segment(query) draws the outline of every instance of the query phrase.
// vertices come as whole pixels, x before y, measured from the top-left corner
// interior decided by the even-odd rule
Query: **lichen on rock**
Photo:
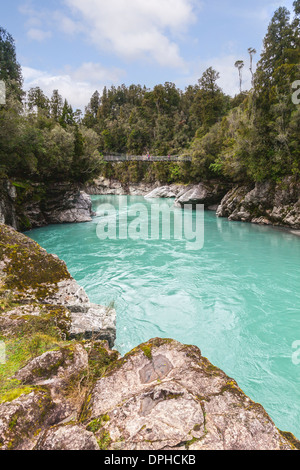
[[[115,450],[187,450],[219,449],[224,450],[284,450],[296,448],[278,430],[261,405],[256,404],[247,397],[233,380],[202,357],[200,350],[193,346],[185,346],[175,341],[155,339],[139,347],[123,358],[111,365],[102,378],[97,381],[92,391],[82,419],[88,429],[93,429],[93,423],[100,422],[100,427],[94,426],[95,437],[99,439],[105,435],[110,437],[106,449]],[[145,350],[151,350],[151,357],[145,354]],[[109,416],[104,422],[102,416]]]
[[[233,380],[203,357],[197,347],[183,345],[170,339],[154,339],[137,347],[121,358],[118,352],[111,349],[115,338],[115,310],[111,307],[103,307],[91,304],[85,292],[69,274],[64,263],[48,253],[27,237],[4,225],[0,225],[0,339],[5,341],[7,363],[0,367],[0,448],[10,450],[152,450],[261,450],[287,450],[300,448],[300,443],[292,434],[279,431],[262,406],[251,401]]]
[[[98,339],[108,340],[111,347],[114,343],[116,332],[115,328],[116,314],[113,308],[105,307],[91,304],[85,292],[70,275],[64,262],[60,260],[55,256],[49,254],[35,242],[24,235],[20,234],[10,227],[0,224],[0,297],[5,300],[8,295],[13,299],[12,305],[6,305],[5,312],[0,318],[0,324],[3,331],[8,330],[12,333],[13,327],[18,328],[28,320],[24,318],[24,304],[27,305],[27,316],[52,317],[55,321],[57,327],[62,329],[64,334],[72,338],[83,338],[97,335]],[[30,303],[32,308],[28,309]]]

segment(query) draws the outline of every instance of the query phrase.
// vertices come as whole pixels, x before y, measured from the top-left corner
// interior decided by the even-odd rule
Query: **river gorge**
[[[187,251],[185,242],[173,240],[98,240],[97,227],[101,218],[96,215],[102,203],[109,203],[118,209],[120,200],[125,198],[129,205],[140,203],[149,208],[155,201],[138,196],[92,196],[94,215],[92,221],[83,224],[51,225],[25,233],[49,252],[64,260],[72,276],[84,288],[92,302],[104,305],[113,305],[117,313],[117,337],[115,347],[123,355],[141,343],[155,337],[172,338],[183,343],[199,346],[203,354],[217,366],[236,379],[239,385],[251,399],[261,403],[279,428],[291,430],[299,439],[300,435],[300,384],[299,367],[293,361],[293,345],[299,338],[299,272],[300,238],[279,228],[230,221],[216,217],[215,212],[205,212],[205,233],[203,250]],[[157,199],[155,203],[166,204],[166,199]],[[173,204],[174,200],[169,199],[168,205]]]

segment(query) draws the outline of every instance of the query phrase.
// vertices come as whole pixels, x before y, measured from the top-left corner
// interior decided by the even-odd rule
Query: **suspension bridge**
[[[192,157],[188,156],[176,156],[172,155],[164,156],[154,156],[149,154],[145,155],[139,156],[120,154],[119,155],[115,154],[103,155],[103,160],[107,162],[128,162],[132,161],[153,162],[174,162],[178,163],[183,162],[192,162]]]

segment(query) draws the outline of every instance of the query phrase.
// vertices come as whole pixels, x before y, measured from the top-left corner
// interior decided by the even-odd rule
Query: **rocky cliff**
[[[0,180],[0,223],[9,225],[17,229],[18,223],[16,211],[16,203],[17,195],[16,188],[12,185],[10,181],[6,180]]]
[[[230,220],[279,226],[300,230],[300,183],[296,177],[288,177],[278,183],[268,181],[254,184],[238,185],[233,185],[212,181],[189,185],[172,184],[163,186],[158,182],[151,184],[146,183],[130,184],[125,187],[118,181],[98,178],[91,184],[83,186],[65,183],[44,186],[40,184],[17,183],[6,180],[0,181],[0,223],[5,223],[19,230],[23,230],[53,224],[86,222],[90,221],[93,214],[90,195],[122,195],[143,196],[147,198],[174,198],[176,207],[183,208],[187,205],[203,204],[206,210],[216,211],[218,217],[226,217]]]
[[[158,182],[151,184],[146,183],[130,184],[124,188],[119,181],[113,180],[111,181],[104,178],[99,178],[92,184],[83,188],[88,194],[95,195],[120,195],[143,196],[148,199],[157,198],[174,198],[176,207],[182,208],[186,205],[204,204],[206,209],[215,211],[228,191],[232,186],[214,181],[196,184],[186,185],[175,184],[167,185],[162,185]]]
[[[122,358],[112,347],[115,339],[115,311],[111,308],[92,305],[84,292],[69,274],[64,263],[39,247],[36,243],[7,226],[0,224],[0,346],[6,353],[0,366],[0,448],[12,450],[119,450],[149,450],[256,449],[287,450],[300,448],[300,443],[290,434],[279,431],[263,408],[249,399],[233,380],[203,357],[197,347],[184,345],[169,339],[154,339],[138,347]]]
[[[35,183],[21,182],[17,182],[6,180],[0,180],[0,223],[4,223],[13,227],[19,230],[24,230],[37,227],[41,227],[50,224],[71,223],[90,222],[93,214],[91,198],[77,185],[65,183],[58,183],[54,185],[47,185]]]
[[[237,186],[230,191],[223,199],[217,211],[218,217],[227,217],[233,221],[240,221],[287,227],[296,229],[300,229],[300,183],[295,177],[288,177],[279,183],[271,182],[264,182],[253,185]]]
[[[158,182],[152,185],[141,183],[124,187],[117,181],[110,181],[103,178],[96,179],[93,184],[84,188],[88,194],[99,195],[109,194],[114,195],[139,195],[149,198],[175,198],[175,206],[181,208],[187,205],[203,204],[206,210],[216,211],[218,217],[226,217],[230,220],[278,226],[299,230],[300,226],[300,181],[295,177],[288,177],[277,183],[268,181],[259,183],[235,185],[213,181],[187,185],[179,185],[175,184],[163,186]]]

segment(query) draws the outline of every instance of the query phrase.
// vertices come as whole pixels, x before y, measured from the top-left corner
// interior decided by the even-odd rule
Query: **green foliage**
[[[211,67],[206,70],[196,84],[188,86],[184,91],[177,89],[174,83],[160,84],[151,89],[137,85],[104,88],[102,94],[95,90],[82,118],[80,110],[75,111],[56,89],[49,100],[38,87],[29,91],[27,98],[27,114],[23,112],[16,86],[20,88],[22,80],[12,37],[0,27],[1,75],[7,82],[9,92],[6,106],[0,107],[0,175],[40,181],[65,180],[84,182],[101,175],[111,179],[116,178],[125,185],[142,181],[168,183],[179,182],[184,184],[211,178],[227,179],[236,181],[273,179],[277,180],[288,174],[300,174],[299,107],[292,102],[292,83],[300,78],[300,0],[295,0],[294,5],[294,19],[286,8],[278,8],[271,21],[264,42],[264,48],[255,74],[253,68],[253,57],[256,53],[255,48],[248,48],[252,88],[250,92],[242,91],[242,73],[245,63],[237,59],[235,64],[240,78],[240,93],[233,98],[226,96],[218,85],[219,73]],[[104,162],[101,155],[114,153],[132,155],[187,155],[193,158],[192,163],[157,163],[148,165],[140,161],[114,165]]]
[[[13,400],[24,394],[30,393],[32,390],[31,388],[22,386],[18,380],[11,379],[15,373],[27,364],[32,358],[40,355],[49,350],[59,348],[60,344],[65,344],[57,342],[54,338],[43,335],[40,333],[36,333],[29,337],[13,338],[5,341],[6,347],[6,362],[4,365],[0,365],[0,403]]]
[[[21,67],[16,58],[16,53],[14,40],[12,37],[4,28],[0,27],[0,80],[2,80],[6,83],[7,87],[7,92],[8,96],[12,96],[19,101],[21,101],[23,95],[22,88],[23,79],[22,76]]]

